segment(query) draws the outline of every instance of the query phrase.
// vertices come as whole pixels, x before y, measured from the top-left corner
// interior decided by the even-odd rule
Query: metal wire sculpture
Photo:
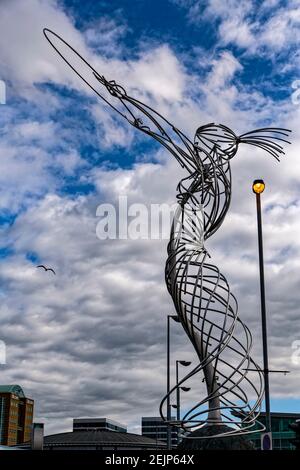
[[[279,128],[262,128],[238,136],[225,125],[210,123],[198,128],[193,142],[159,113],[147,105],[128,95],[125,89],[113,80],[108,80],[97,72],[74,48],[53,31],[44,28],[44,35],[55,50],[72,69],[100,98],[133,126],[156,140],[173,155],[187,174],[178,184],[178,206],[172,225],[165,272],[166,283],[180,321],[198,356],[199,363],[178,383],[178,387],[195,375],[201,373],[206,385],[207,395],[194,405],[180,420],[169,422],[189,431],[205,425],[230,424],[235,425],[209,438],[257,432],[257,427],[253,430],[254,424],[259,424],[261,431],[265,427],[257,421],[263,396],[263,374],[260,368],[250,356],[252,337],[250,331],[238,315],[238,305],[225,276],[210,261],[210,256],[203,243],[219,229],[229,208],[231,197],[231,176],[230,161],[236,154],[241,143],[261,148],[277,160],[284,152],[281,142],[285,142],[290,130]],[[167,422],[166,404],[168,397],[176,393],[176,385],[163,399],[160,406],[161,417]],[[72,57],[73,62],[60,51],[63,46]],[[99,85],[104,86],[103,91],[99,92]],[[250,370],[252,379],[248,378]]]

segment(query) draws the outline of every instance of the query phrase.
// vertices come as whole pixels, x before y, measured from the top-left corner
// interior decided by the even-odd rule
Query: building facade
[[[272,412],[271,415],[272,441],[274,450],[293,450],[294,446],[290,443],[290,439],[293,439],[295,436],[295,432],[290,429],[288,425],[300,419],[300,413],[290,413]],[[261,449],[261,433],[256,433],[254,434],[250,434],[248,438],[254,443],[256,449]],[[259,416],[259,421],[265,425],[266,421],[266,417],[263,411]]]
[[[161,417],[142,417],[141,421],[142,435],[149,438],[167,443],[167,426],[165,422]],[[178,428],[173,426],[171,429],[171,443],[172,447],[176,447],[178,443]],[[175,416],[170,418],[175,421]]]
[[[89,431],[106,430],[127,433],[127,427],[119,422],[112,420],[108,418],[77,418],[73,420],[73,431]]]
[[[32,424],[33,420],[34,402],[31,398],[26,397],[22,389],[19,385],[0,385],[0,445],[12,446],[30,441],[31,437]]]

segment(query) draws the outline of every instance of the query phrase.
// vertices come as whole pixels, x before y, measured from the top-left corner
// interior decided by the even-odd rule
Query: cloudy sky
[[[240,314],[254,335],[253,357],[261,364],[261,345],[255,202],[250,187],[254,178],[264,178],[267,186],[263,198],[266,287],[271,368],[291,370],[289,375],[275,374],[271,376],[272,408],[277,411],[300,411],[300,356],[294,346],[300,347],[300,143],[299,120],[300,108],[299,1],[202,0],[1,0],[0,31],[0,79],[6,83],[7,103],[0,106],[1,137],[0,142],[0,340],[6,343],[6,364],[0,364],[1,383],[19,383],[36,404],[35,419],[46,423],[46,434],[70,430],[73,417],[107,416],[128,424],[130,431],[139,432],[141,415],[157,415],[159,403],[165,391],[165,335],[166,315],[174,312],[164,284],[164,266],[167,240],[98,240],[96,208],[103,202],[117,204],[118,196],[127,196],[130,203],[175,203],[177,181],[184,176],[176,161],[157,144],[128,125],[93,96],[52,50],[42,34],[43,27],[51,28],[61,35],[91,61],[100,74],[123,85],[128,92],[153,106],[193,139],[196,128],[208,122],[224,123],[239,134],[265,125],[292,128],[292,145],[285,145],[286,154],[279,163],[261,151],[244,146],[233,160],[233,202],[223,226],[206,245],[212,259],[226,276],[239,302]],[[179,325],[172,325],[172,364],[177,359],[195,360],[191,347]],[[183,407],[194,404],[204,393],[200,378],[183,399]],[[55,267],[56,277],[35,268],[40,262]]]

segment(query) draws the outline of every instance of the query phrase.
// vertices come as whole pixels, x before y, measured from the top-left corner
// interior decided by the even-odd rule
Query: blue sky
[[[271,368],[292,370],[288,376],[274,375],[271,380],[274,411],[300,411],[299,366],[291,361],[293,342],[300,340],[299,299],[299,176],[299,104],[293,97],[300,76],[299,33],[299,1],[174,0],[96,1],[64,0],[4,0],[0,20],[0,77],[7,85],[7,103],[0,106],[0,220],[1,338],[7,344],[7,365],[1,365],[2,380],[8,383],[18,382],[36,401],[36,418],[45,421],[47,432],[71,429],[71,418],[89,415],[96,405],[97,413],[127,422],[132,430],[139,431],[139,416],[153,415],[164,392],[164,314],[173,308],[164,285],[164,264],[167,240],[120,240],[101,242],[96,237],[96,207],[103,202],[117,203],[119,195],[126,195],[131,203],[173,203],[181,171],[167,153],[104,107],[77,79],[54,52],[41,33],[45,26],[61,35],[91,60],[99,72],[123,85],[132,95],[152,105],[192,138],[198,126],[211,121],[222,122],[240,133],[265,125],[287,127],[293,130],[292,142],[280,164],[256,150],[243,149],[233,162],[234,191],[231,211],[209,248],[215,262],[227,276],[240,303],[240,311],[255,337],[253,356],[259,361],[261,353],[254,203],[249,190],[253,178],[264,177],[267,183],[264,206],[265,248]],[[189,360],[193,355],[183,334],[175,330],[174,354]],[[58,274],[55,279],[44,281],[34,266],[40,261],[55,267]],[[190,400],[197,398],[200,384],[195,384]],[[88,398],[84,405],[78,398],[82,393]]]

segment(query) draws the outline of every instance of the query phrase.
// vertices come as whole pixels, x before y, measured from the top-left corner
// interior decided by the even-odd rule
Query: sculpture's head
[[[223,125],[215,125],[214,123],[210,123],[199,127],[196,132],[194,142],[195,146],[204,151],[210,153],[214,151],[218,153],[220,157],[228,158],[232,158],[235,154],[237,150],[238,146],[238,138],[232,130],[227,127]]]
[[[219,157],[227,160],[234,157],[238,149],[239,145],[243,143],[261,148],[279,160],[280,154],[284,154],[283,147],[277,142],[280,141],[290,143],[283,137],[287,137],[291,131],[286,129],[278,128],[263,128],[248,132],[238,136],[229,128],[224,125],[212,123],[199,127],[196,132],[194,142],[195,146],[206,153],[217,153]]]

